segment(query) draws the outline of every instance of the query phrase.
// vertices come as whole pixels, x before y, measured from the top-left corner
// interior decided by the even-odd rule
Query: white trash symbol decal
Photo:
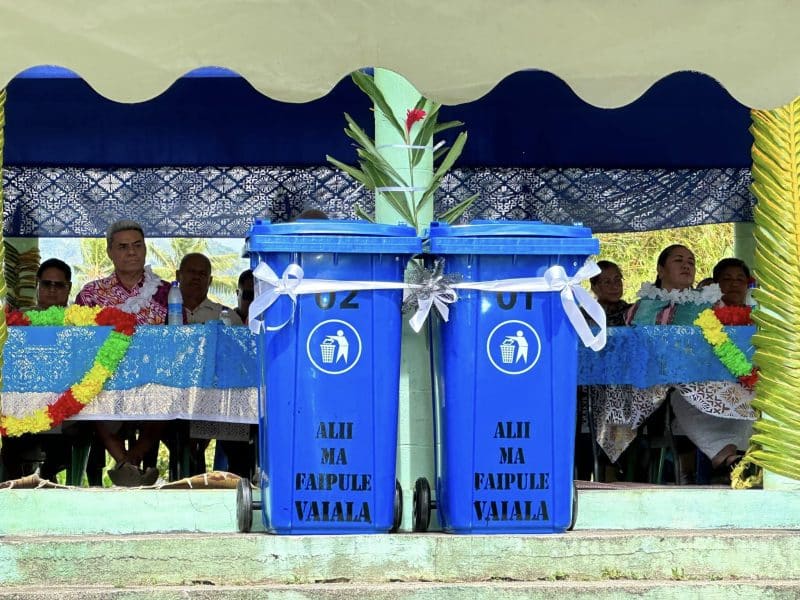
[[[319,370],[327,374],[338,375],[346,372],[353,368],[359,361],[362,351],[362,343],[361,338],[356,329],[349,323],[336,319],[330,319],[317,324],[309,333],[306,344],[307,355],[312,364]]]
[[[487,339],[486,346],[487,355],[492,365],[500,371],[510,375],[517,375],[527,372],[537,363],[541,353],[541,341],[537,332],[530,324],[517,320],[510,320],[497,325],[490,333]]]

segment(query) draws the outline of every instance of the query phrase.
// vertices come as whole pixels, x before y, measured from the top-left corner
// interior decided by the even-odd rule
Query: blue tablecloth
[[[176,327],[156,326],[139,326],[125,358],[114,375],[107,383],[105,390],[127,390],[154,383],[177,388],[227,388],[256,387],[258,378],[254,335],[245,327],[224,327],[218,320],[207,324]],[[78,381],[91,366],[98,348],[110,331],[110,327],[10,327],[8,340],[4,349],[3,392],[32,392],[63,391]]]
[[[255,338],[246,327],[225,327],[215,320],[207,324],[177,327],[155,326],[139,326],[127,355],[104,389],[111,390],[128,390],[151,383],[180,388],[196,387],[224,389],[258,386]],[[601,352],[594,352],[580,345],[578,384],[583,385],[629,384],[639,387],[701,381],[725,381],[735,379],[717,358],[697,327],[678,326],[609,327],[608,344]],[[10,327],[8,340],[4,350],[3,392],[31,392],[62,391],[78,381],[91,365],[98,348],[109,331],[108,327]],[[732,327],[726,329],[733,341],[751,358],[753,350],[750,340],[755,327]]]
[[[605,348],[598,353],[580,345],[578,385],[597,385],[628,384],[642,388],[662,384],[688,383],[710,381],[734,381],[735,379],[714,354],[711,346],[704,338],[700,329],[692,326],[638,326],[634,327],[614,327],[608,329],[608,342]],[[732,340],[751,360],[754,349],[751,342],[755,326],[724,328]]]

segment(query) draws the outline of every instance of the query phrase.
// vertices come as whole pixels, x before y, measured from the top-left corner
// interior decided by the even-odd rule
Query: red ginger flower
[[[427,113],[421,109],[413,108],[415,109],[408,109],[407,112],[406,122],[405,123],[407,134],[410,135],[410,131],[412,127],[415,123],[424,119]]]

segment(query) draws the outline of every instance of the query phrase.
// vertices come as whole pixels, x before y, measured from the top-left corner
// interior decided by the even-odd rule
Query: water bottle
[[[220,320],[223,325],[230,326],[232,323],[231,315],[229,309],[225,308],[220,311]]]
[[[178,281],[173,281],[168,294],[168,306],[167,325],[183,325],[183,304],[182,295]]]

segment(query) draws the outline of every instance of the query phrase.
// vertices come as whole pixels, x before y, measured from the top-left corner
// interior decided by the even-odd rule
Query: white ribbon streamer
[[[284,327],[292,320],[296,307],[297,296],[301,294],[313,294],[343,291],[378,290],[402,289],[408,286],[402,282],[344,281],[321,279],[305,279],[302,267],[296,264],[288,265],[279,279],[276,274],[266,263],[261,262],[253,272],[256,289],[256,296],[249,308],[249,327],[253,333],[258,333],[262,330],[271,331],[276,331]],[[266,326],[259,317],[282,295],[287,295],[292,302],[291,316],[284,322],[278,325]]]
[[[573,277],[568,277],[562,265],[555,265],[548,268],[543,277],[518,278],[478,282],[463,282],[451,284],[451,289],[465,289],[500,293],[505,292],[559,292],[563,309],[567,317],[585,346],[597,351],[603,348],[606,342],[606,317],[605,312],[596,300],[581,286],[581,282],[601,272],[600,268],[592,261],[587,261],[576,273]],[[424,307],[420,302],[420,308],[413,318],[414,322],[423,323],[430,309],[430,302]],[[580,309],[580,305],[600,328],[598,334],[594,335]],[[440,295],[438,299],[442,302],[452,302],[448,296]],[[442,318],[447,322],[447,312],[440,311]],[[425,314],[419,314],[424,308]],[[438,308],[439,304],[434,302]]]
[[[295,312],[297,295],[335,292],[339,291],[400,289],[407,290],[429,288],[431,293],[420,298],[418,309],[408,322],[416,332],[420,331],[430,311],[434,305],[445,322],[449,317],[449,304],[458,300],[457,289],[464,289],[499,293],[504,292],[559,292],[562,306],[568,319],[585,346],[597,351],[603,348],[606,342],[606,315],[599,303],[581,286],[582,282],[601,272],[600,268],[590,259],[570,278],[560,264],[548,267],[543,277],[514,278],[481,282],[465,282],[445,284],[433,280],[427,285],[398,282],[356,281],[343,281],[320,279],[303,279],[303,269],[295,263],[287,266],[280,279],[266,263],[260,263],[254,271],[257,295],[250,307],[250,329],[255,333],[279,330],[291,321]],[[259,317],[282,295],[288,295],[292,302],[292,316],[280,325],[266,326]],[[597,335],[593,334],[580,308],[581,306],[600,328]]]
[[[376,146],[376,149],[379,150],[387,148],[406,149],[410,149],[414,150],[417,149],[424,150],[426,149],[433,150],[433,147],[430,145],[416,145],[402,144],[398,143],[396,144],[383,144]]]

